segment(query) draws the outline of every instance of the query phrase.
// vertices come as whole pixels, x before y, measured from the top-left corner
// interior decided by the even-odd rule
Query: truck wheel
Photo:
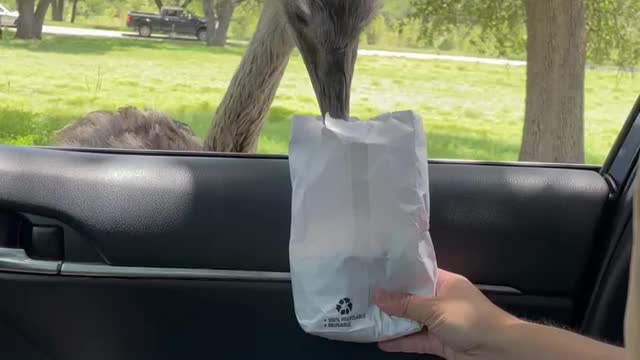
[[[140,25],[138,29],[140,37],[150,37],[152,30],[151,32],[151,27],[148,25]]]
[[[206,30],[204,29],[202,29],[198,31],[196,35],[198,39],[198,40],[203,41],[207,41],[207,37],[208,35]]]

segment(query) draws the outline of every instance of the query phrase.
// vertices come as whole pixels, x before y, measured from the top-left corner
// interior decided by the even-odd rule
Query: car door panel
[[[3,295],[0,323],[35,340],[37,350],[53,359],[201,359],[222,356],[231,356],[238,359],[276,358],[283,359],[306,359],[347,358],[365,356],[369,359],[416,359],[420,357],[381,354],[372,344],[353,344],[329,341],[304,334],[299,328],[295,318],[289,283],[224,281],[135,280],[49,277],[24,275],[1,274]]]
[[[54,359],[209,359],[220,355],[239,359],[276,358],[283,359],[307,359],[346,358],[362,356],[373,359],[388,359],[372,345],[333,342],[304,334],[299,328],[292,310],[293,306],[288,283],[203,281],[137,280],[46,277],[2,274],[0,279],[5,290],[12,294],[3,299],[2,318],[5,324],[20,324],[22,333],[33,334],[39,339],[38,348]],[[414,359],[416,356],[394,356],[398,359]],[[41,296],[47,294],[45,302]]]
[[[6,215],[0,225],[6,239],[3,246],[11,252],[33,241],[27,238],[37,228],[58,226],[64,235],[64,256],[42,260],[56,263],[54,275],[18,274],[0,258],[0,323],[4,329],[13,329],[52,359],[157,359],[196,358],[232,354],[236,358],[313,358],[366,356],[370,358],[414,358],[410,356],[384,356],[372,345],[331,342],[304,334],[296,323],[288,274],[288,243],[290,212],[290,183],[286,157],[148,152],[100,151],[0,147],[0,207]],[[525,318],[573,325],[580,284],[590,281],[586,269],[598,240],[598,225],[611,189],[594,167],[432,162],[429,168],[432,194],[431,231],[440,266],[466,275],[500,306]],[[16,241],[9,239],[16,233],[22,233]]]
[[[67,247],[82,239],[93,245],[109,264],[117,266],[137,266],[287,272],[288,268],[288,241],[290,214],[290,184],[286,158],[212,157],[101,154],[33,149],[4,148],[0,169],[5,191],[0,196],[0,204],[35,214],[52,215],[86,236],[64,241]],[[569,295],[574,291],[592,247],[599,218],[608,194],[608,185],[595,169],[535,168],[508,166],[434,163],[430,167],[432,201],[431,230],[440,263],[452,270],[462,272],[485,284],[510,286],[529,294]],[[495,271],[490,264],[501,264],[510,271]],[[79,261],[70,255],[66,260]]]

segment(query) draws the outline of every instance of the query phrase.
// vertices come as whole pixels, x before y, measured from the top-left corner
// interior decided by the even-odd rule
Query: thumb
[[[425,297],[407,294],[388,292],[384,290],[375,290],[373,297],[374,303],[385,313],[389,315],[408,319],[416,321],[428,327],[433,319],[437,318],[437,304],[438,300],[432,297]]]

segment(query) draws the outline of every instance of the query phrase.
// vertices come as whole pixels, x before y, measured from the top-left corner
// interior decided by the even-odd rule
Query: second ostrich
[[[203,150],[221,152],[255,152],[260,131],[270,108],[294,47],[298,48],[308,71],[322,115],[330,114],[333,118],[348,119],[349,113],[350,91],[360,34],[371,18],[375,15],[379,0],[266,0],[256,31],[213,119]],[[136,116],[137,121],[135,137],[127,131],[131,126],[116,123],[131,120],[120,114],[102,117],[97,121],[88,121],[84,118],[58,132],[56,137],[58,145],[93,147],[118,147],[134,149],[190,150],[199,140],[189,138],[193,133],[182,124],[174,121],[157,121],[157,116]],[[174,140],[177,136],[186,142],[160,141],[163,136]]]

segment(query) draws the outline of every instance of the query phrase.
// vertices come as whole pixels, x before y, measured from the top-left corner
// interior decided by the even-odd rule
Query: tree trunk
[[[266,0],[263,9],[256,31],[229,86],[223,99],[216,112],[204,146],[205,151],[250,153],[256,151],[259,134],[287,66],[290,55],[294,48],[294,44],[278,7],[274,6],[276,0]]]
[[[58,0],[52,0],[51,3],[51,9],[52,7],[51,14],[51,20],[56,21],[60,21],[55,19],[58,11]]]
[[[39,0],[34,17],[34,31],[33,29],[34,34],[37,39],[41,39],[43,27],[44,22],[49,5],[52,0]]]
[[[72,10],[70,22],[72,23],[76,22],[75,21],[77,10],[77,4],[78,0],[73,0]]]
[[[62,20],[57,20],[58,10],[58,0],[52,0],[51,3],[51,20],[56,21],[60,21]]]
[[[19,13],[19,17],[17,21],[17,25],[16,36],[17,39],[35,39],[34,30],[34,14],[35,0],[18,0],[17,3],[17,9]]]
[[[584,88],[586,45],[586,32],[584,0],[525,0],[527,19],[528,40],[527,45],[527,85],[525,119],[520,157],[521,161],[584,163]]]
[[[51,16],[53,21],[64,21],[64,0],[52,0],[51,4],[52,8]]]
[[[162,0],[154,0],[155,3],[157,7],[159,12],[161,12],[161,10],[163,6]]]
[[[211,45],[214,46],[224,47],[226,44],[228,32],[235,7],[234,0],[218,0],[216,7],[216,11],[218,23],[218,27],[216,31]]]
[[[181,5],[182,8],[186,8],[191,4],[192,0],[185,0]]]
[[[204,15],[207,20],[207,46],[213,46],[216,33],[216,26],[217,18],[215,12],[215,0],[203,0],[203,9]]]

